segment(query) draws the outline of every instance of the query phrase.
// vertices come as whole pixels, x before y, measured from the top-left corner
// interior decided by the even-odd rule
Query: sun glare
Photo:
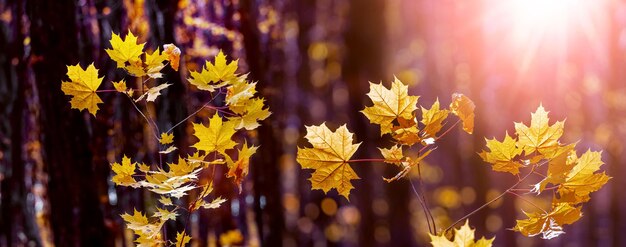
[[[537,35],[543,36],[548,35],[557,35],[561,36],[569,31],[569,27],[576,24],[578,18],[584,18],[592,2],[587,0],[509,0],[504,2],[509,2],[507,8],[511,18],[513,35],[518,42],[525,42]]]
[[[503,47],[513,51],[513,56],[521,63],[519,68],[523,72],[537,57],[553,56],[562,57],[572,45],[581,44],[589,44],[586,46],[592,49],[597,48],[597,40],[598,34],[603,28],[601,20],[605,18],[605,12],[608,0],[493,0],[487,6],[484,19],[487,30],[493,30],[500,34]],[[500,44],[500,39],[496,43]]]

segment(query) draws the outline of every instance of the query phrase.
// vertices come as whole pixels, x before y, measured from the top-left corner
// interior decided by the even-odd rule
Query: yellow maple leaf
[[[161,95],[161,90],[163,90],[174,84],[164,83],[150,88],[146,91],[146,92],[136,99],[135,102],[139,102],[141,100],[145,97],[146,101],[150,102],[154,102],[155,101],[157,97]]]
[[[216,198],[210,202],[207,202],[203,200],[197,204],[196,203],[196,208],[193,210],[197,209],[202,208],[200,207],[207,209],[215,209],[220,207],[220,205],[227,201],[221,197],[218,197]]]
[[[406,145],[410,146],[414,144],[423,141],[419,134],[420,131],[417,127],[417,123],[415,119],[406,119],[401,117],[397,118],[398,126],[393,126],[391,135],[399,144]]]
[[[152,78],[161,78],[162,74],[160,72],[161,70],[165,65],[162,63],[168,59],[167,55],[163,53],[161,53],[159,48],[156,48],[158,49],[151,53],[146,53],[145,63],[145,67],[144,69],[147,75],[151,77]]]
[[[207,68],[210,72],[211,80],[215,82],[218,81],[229,81],[235,79],[237,75],[235,73],[238,68],[238,59],[227,63],[226,57],[221,50],[220,50],[216,56],[213,64],[209,62],[206,63]]]
[[[250,83],[246,81],[247,74],[244,74],[236,79],[231,81],[232,86],[228,87],[226,96],[225,101],[228,106],[230,110],[237,114],[241,114],[245,113],[246,103],[253,97],[256,92],[256,82]]]
[[[523,167],[523,165],[514,159],[521,154],[523,150],[516,146],[516,140],[509,136],[507,132],[503,141],[501,142],[495,139],[490,140],[485,138],[487,144],[486,145],[489,151],[483,150],[479,155],[484,161],[492,164],[492,169],[495,171],[504,172],[508,172],[514,175],[519,174],[519,168]]]
[[[370,83],[370,90],[367,94],[372,101],[374,105],[361,111],[371,122],[380,125],[381,135],[392,132],[393,122],[396,118],[413,119],[413,113],[417,108],[417,102],[420,96],[408,96],[408,86],[404,85],[401,81],[395,78],[389,90],[381,84]]]
[[[231,139],[235,132],[235,124],[230,121],[223,122],[220,116],[216,114],[210,119],[209,127],[206,127],[202,124],[193,123],[194,135],[200,140],[191,147],[204,151],[208,154],[215,151],[224,154],[226,149],[231,149],[237,144]]]
[[[164,222],[170,220],[176,220],[176,217],[179,215],[174,211],[170,211],[166,209],[157,207],[157,212],[154,213],[152,217],[154,217],[159,218],[160,222]]]
[[[395,145],[388,149],[384,148],[378,148],[380,151],[385,160],[383,161],[387,163],[399,165],[402,161],[404,158],[402,147],[403,146],[397,145]]]
[[[234,117],[228,117],[229,121],[232,121],[235,125],[235,129],[241,129],[254,130],[261,125],[257,122],[264,120],[269,117],[271,113],[268,108],[263,109],[264,105],[264,98],[255,98],[246,102],[244,107],[245,111],[242,115]]]
[[[179,157],[177,163],[168,163],[169,169],[169,173],[173,176],[183,176],[191,173],[195,170],[197,169],[200,164],[199,163],[191,162],[187,162],[184,158],[180,157]]]
[[[199,72],[194,71],[190,71],[190,78],[188,78],[189,82],[197,87],[201,90],[206,90],[212,92],[221,87],[225,86],[229,84],[231,80],[235,80],[237,77],[236,71],[238,67],[238,60],[227,63],[225,54],[224,56],[221,49],[215,58],[215,62],[214,64],[208,61],[206,61],[204,68]]]
[[[329,129],[324,122],[318,126],[306,126],[307,132],[305,138],[312,144],[313,148],[302,148],[298,147],[297,158],[297,162],[305,169],[315,169],[310,179],[312,185],[312,189],[321,189],[326,193],[334,188],[343,196],[347,199],[349,199],[350,190],[354,188],[350,181],[359,178],[347,162],[356,151],[361,143],[353,144],[353,134],[348,131],[346,125],[341,126],[334,132]]]
[[[141,77],[146,75],[146,73],[143,62],[140,60],[132,60],[134,61],[129,61],[127,66],[123,68],[129,73],[127,74],[129,74],[135,77]]]
[[[568,197],[563,196],[559,202],[567,201],[568,203],[575,204],[586,202],[590,199],[589,194],[598,190],[606,184],[611,177],[607,176],[605,172],[599,173],[594,173],[604,164],[601,159],[601,152],[593,152],[589,150],[577,159],[576,158],[576,163],[573,167],[567,174],[564,180],[558,190],[559,194],[564,195],[572,195]]]
[[[162,195],[158,201],[164,205],[167,206],[172,206],[173,204],[173,203],[170,197],[163,196]]]
[[[135,186],[137,182],[133,177],[136,167],[136,163],[132,163],[130,159],[124,155],[121,164],[116,162],[112,164],[112,170],[115,174],[112,179],[115,184],[121,186]]]
[[[243,180],[247,175],[249,171],[249,161],[251,156],[255,153],[259,146],[254,146],[248,147],[247,143],[243,143],[242,149],[238,150],[238,156],[237,161],[233,162],[229,156],[226,156],[229,170],[226,177],[230,177],[234,178],[234,182],[238,185],[241,194],[241,184]]]
[[[544,154],[554,152],[554,149],[559,147],[559,139],[563,133],[564,121],[558,121],[552,125],[549,125],[548,111],[547,113],[541,104],[537,109],[536,112],[531,114],[531,123],[530,127],[522,123],[515,123],[516,134],[518,135],[518,141],[517,145],[524,150],[526,155],[529,155],[537,150],[540,154]]]
[[[389,183],[393,182],[406,176],[410,172],[412,168],[416,166],[434,150],[435,149],[430,149],[422,153],[417,157],[406,157],[405,160],[407,161],[403,161],[398,165],[403,169],[393,177],[391,178],[387,178],[383,177],[383,180]]]
[[[145,173],[150,171],[150,166],[143,163],[139,164],[138,163],[138,168],[140,171]]]
[[[165,44],[163,53],[167,56],[167,60],[170,62],[170,66],[176,71],[178,71],[179,67],[179,63],[180,59],[181,51],[178,47],[173,44]]]
[[[433,247],[490,247],[495,239],[495,237],[490,239],[486,239],[483,237],[477,241],[474,240],[475,236],[475,230],[469,227],[469,221],[467,220],[464,225],[457,229],[454,229],[455,233],[454,234],[453,241],[447,240],[449,239],[442,235],[437,236],[429,234]]]
[[[112,36],[110,42],[113,49],[106,49],[107,54],[117,63],[117,68],[125,68],[128,62],[132,63],[137,61],[141,62],[140,56],[143,54],[144,43],[140,44],[137,44],[137,39],[130,30],[123,41],[117,34],[112,32]]]
[[[127,86],[125,80],[122,80],[118,82],[112,82],[113,85],[117,92],[124,93],[126,93],[127,89]]]
[[[532,192],[541,193],[545,188],[547,184],[552,184],[556,185],[564,182],[568,173],[573,167],[576,163],[578,158],[574,149],[577,143],[567,145],[563,145],[553,149],[545,156],[552,157],[548,161],[548,167],[547,171],[546,176],[542,181],[534,185]]]
[[[473,133],[474,123],[475,114],[474,113],[475,105],[471,99],[464,95],[459,93],[452,94],[452,103],[450,104],[450,108],[451,112],[460,118],[463,123],[463,128],[467,133],[471,134]]]
[[[445,109],[440,110],[440,106],[438,98],[433,104],[429,110],[423,107],[421,108],[422,112],[422,118],[421,123],[425,126],[422,130],[423,134],[422,133],[422,138],[436,138],[436,134],[442,129],[442,125],[443,121],[447,118],[449,111]]]
[[[79,64],[72,66],[67,66],[68,71],[66,75],[70,78],[70,82],[62,82],[61,89],[67,95],[72,96],[70,103],[72,108],[81,110],[86,109],[94,116],[100,108],[96,104],[104,103],[96,93],[97,88],[99,87],[102,81],[103,77],[98,78],[98,71],[92,62],[84,71]]]
[[[163,195],[168,195],[172,197],[179,198],[187,194],[187,192],[196,188],[195,183],[197,180],[197,176],[201,169],[196,169],[190,172],[181,172],[174,170],[170,167],[170,172],[166,172],[161,169],[155,171],[151,171],[150,173],[145,175],[145,180],[138,182],[142,187],[146,188],[155,193]],[[182,165],[180,163],[174,165],[181,165],[180,169],[181,171],[187,167],[186,163]]]
[[[187,245],[190,241],[191,240],[191,236],[187,235],[184,230],[182,232],[178,232],[176,237],[176,241],[175,246],[178,247],[183,247]]]
[[[133,215],[131,215],[127,213],[122,214],[121,216],[126,222],[128,228],[132,230],[139,230],[149,224],[148,218],[141,212],[136,209],[134,209],[134,211]]]
[[[564,233],[562,226],[568,224],[572,224],[582,217],[582,214],[579,207],[575,207],[567,203],[557,203],[552,205],[552,210],[547,213],[525,213],[529,219],[517,220],[517,223],[513,230],[518,231],[524,235],[530,237],[542,234],[542,239],[549,239],[557,237]]]
[[[173,139],[174,137],[173,133],[167,133],[163,132],[165,133],[161,133],[161,135],[159,139],[159,143],[163,145],[169,144],[173,143]]]

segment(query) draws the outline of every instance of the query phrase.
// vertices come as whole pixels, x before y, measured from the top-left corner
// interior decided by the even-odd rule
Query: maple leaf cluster
[[[179,154],[177,162],[164,164],[149,164],[134,162],[124,155],[120,162],[111,163],[111,169],[114,174],[111,179],[116,185],[149,190],[159,196],[158,203],[149,219],[143,212],[135,209],[133,214],[121,214],[128,227],[137,235],[136,242],[139,246],[184,246],[190,242],[191,238],[184,229],[178,233],[175,241],[164,240],[161,233],[166,221],[176,219],[182,210],[188,214],[200,209],[216,209],[227,200],[212,194],[212,181],[201,184],[199,177],[203,172],[208,176],[207,168],[225,164],[228,168],[225,177],[232,178],[241,193],[241,185],[249,171],[250,159],[259,147],[249,144],[243,135],[242,142],[236,142],[235,133],[254,130],[260,126],[259,122],[269,117],[271,113],[265,105],[263,97],[256,96],[256,82],[249,82],[246,74],[238,74],[238,60],[229,62],[223,52],[219,51],[213,62],[207,61],[201,72],[190,71],[188,81],[202,91],[209,91],[212,99],[183,121],[189,118],[203,109],[209,108],[215,111],[208,121],[208,126],[201,123],[193,123],[194,136],[199,140],[190,146],[198,151],[192,154]],[[144,43],[138,43],[138,38],[129,31],[124,39],[114,32],[110,41],[111,47],[105,51],[114,62],[137,81],[137,88],[128,87],[125,79],[111,83],[114,90],[105,90],[100,92],[114,91],[126,96],[156,132],[154,136],[159,143],[159,155],[167,155],[179,149],[174,145],[175,139],[171,129],[157,135],[158,127],[135,104],[140,101],[153,102],[172,84],[163,82],[159,83],[163,76],[161,70],[168,65],[174,70],[178,72],[181,53],[180,49],[172,44],[163,45],[163,52],[158,48],[152,52],[144,52]],[[92,63],[84,70],[79,65],[68,66],[69,82],[63,82],[61,88],[65,94],[72,96],[71,107],[81,110],[86,109],[93,115],[97,113],[99,104],[103,103],[97,93],[104,77],[98,77],[98,71]],[[213,101],[221,93],[224,98],[224,106],[215,106]],[[186,200],[181,199],[186,196],[191,197]],[[189,192],[197,189],[197,193]]]
[[[395,145],[390,148],[379,148],[385,162],[399,166],[402,170],[393,178],[384,180],[389,182],[402,178],[422,160],[434,150],[433,146],[440,137],[439,134],[446,123],[447,116],[451,113],[459,117],[458,123],[462,122],[464,130],[471,134],[473,130],[474,115],[473,111],[475,107],[472,101],[462,94],[453,94],[450,109],[442,109],[437,99],[428,110],[422,106],[419,112],[417,104],[419,96],[411,96],[408,92],[408,87],[396,78],[389,89],[381,84],[370,83],[370,91],[368,95],[374,106],[365,107],[361,112],[373,123],[379,125],[381,135],[390,134]],[[314,171],[310,179],[313,189],[321,189],[326,193],[335,188],[338,193],[348,199],[350,192],[354,187],[350,180],[360,179],[349,164],[360,143],[353,144],[353,135],[344,124],[333,132],[323,123],[318,126],[306,126],[307,132],[305,137],[313,148],[298,148],[297,161],[304,169],[313,169]],[[405,154],[405,153],[419,143],[422,147],[419,151]],[[418,122],[418,115],[421,111],[421,118]]]
[[[597,172],[603,164],[600,152],[589,150],[579,156],[575,149],[576,143],[568,144],[562,144],[559,140],[563,134],[564,121],[558,121],[550,125],[547,111],[540,105],[535,112],[531,114],[531,121],[530,126],[520,123],[515,123],[515,133],[514,138],[507,133],[501,142],[495,139],[486,139],[488,150],[484,150],[479,154],[483,160],[491,164],[494,171],[510,173],[516,175],[520,174],[520,169],[530,169],[529,174],[539,174],[543,179],[534,185],[529,192],[538,195],[547,190],[551,190],[553,196],[550,210],[539,209],[540,212],[525,213],[528,219],[518,220],[513,230],[521,232],[524,236],[533,236],[541,234],[544,239],[554,238],[564,233],[563,225],[572,224],[582,217],[581,209],[582,204],[590,200],[590,193],[598,190],[606,184],[610,178],[603,172]]]

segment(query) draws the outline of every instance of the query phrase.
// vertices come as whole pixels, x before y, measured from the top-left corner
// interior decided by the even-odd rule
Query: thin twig
[[[426,205],[428,210],[427,211],[431,221],[432,221],[433,226],[434,234],[437,235],[437,230],[435,221],[431,211],[430,212],[428,202],[424,194],[425,194],[422,189],[424,186],[422,180],[421,170],[420,166],[421,162],[417,164],[418,175],[419,187],[419,191],[420,193],[423,197],[424,204]]]
[[[510,191],[505,191],[508,193],[513,195],[517,197],[521,200],[539,209],[545,213],[546,214],[548,214],[545,210],[537,205],[531,201],[524,198],[520,195],[514,192]]]
[[[172,130],[178,126],[183,123],[190,118],[195,115],[211,103],[212,103],[219,94],[219,93],[214,96],[207,102],[199,108],[194,112],[189,115],[185,118],[166,131],[166,133],[170,133]]]
[[[484,204],[470,213],[464,216],[452,224],[443,231],[443,235],[444,235],[457,224],[468,218],[472,215],[481,210],[487,206],[501,198],[505,195],[512,189],[516,188],[519,184],[530,176],[534,172],[535,166],[533,166],[531,171],[527,174],[520,180],[506,190],[502,193],[488,202]]]
[[[157,140],[159,139],[157,133],[156,134],[155,130],[148,119],[144,114],[138,107],[135,103],[133,99],[129,96],[127,94],[127,96],[131,102],[134,107],[148,123],[152,131],[154,136]]]
[[[425,216],[427,219],[427,223],[429,230],[430,233],[436,235],[436,229],[433,225],[431,230],[431,223],[430,218],[433,216],[429,214],[429,209],[428,209],[426,204],[423,200],[423,199],[418,192],[413,183],[412,180],[409,179],[410,184],[413,191],[418,199],[418,200],[421,205],[424,212]]]

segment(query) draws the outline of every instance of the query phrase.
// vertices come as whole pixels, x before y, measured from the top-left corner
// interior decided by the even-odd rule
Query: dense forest
[[[626,186],[621,161],[625,161],[626,109],[626,2],[621,0],[477,0],[254,0],[79,0],[0,0],[0,246],[239,246],[465,246],[452,243],[471,230],[479,246],[626,246],[626,198],[618,189]],[[66,83],[86,83],[98,110],[76,107],[77,97]],[[339,167],[326,172],[325,163]]]

